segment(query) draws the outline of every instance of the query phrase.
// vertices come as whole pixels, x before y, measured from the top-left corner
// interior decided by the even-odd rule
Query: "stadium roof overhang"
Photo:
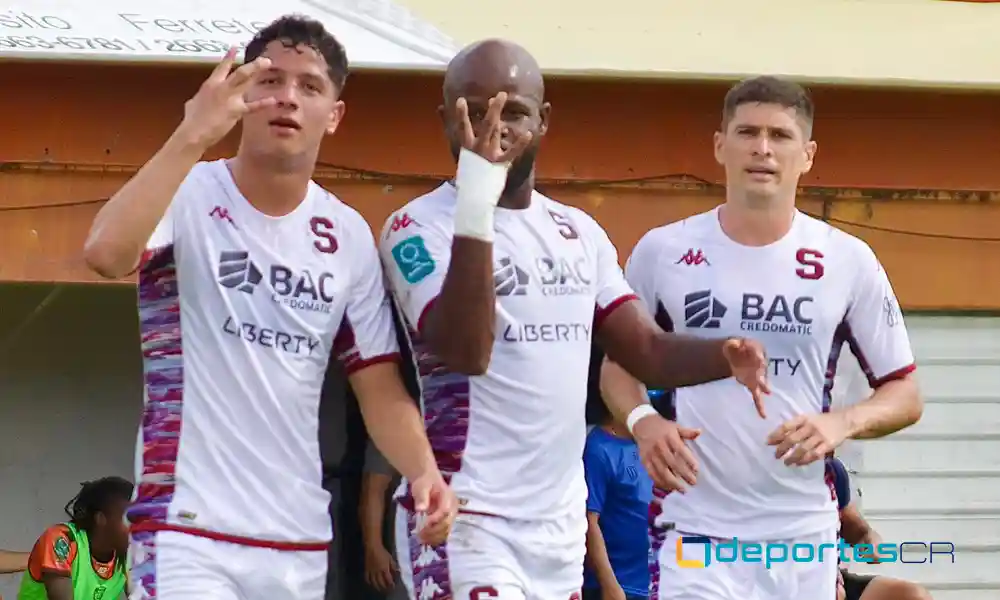
[[[763,73],[789,76],[804,82],[833,84],[1000,89],[1000,64],[997,60],[996,39],[1000,24],[1000,3],[932,0],[769,0],[763,3],[740,0],[590,0],[557,1],[519,0],[456,6],[454,0],[398,0],[462,43],[497,36],[517,41],[535,53],[547,74],[599,78],[611,77],[698,80],[730,80]]]

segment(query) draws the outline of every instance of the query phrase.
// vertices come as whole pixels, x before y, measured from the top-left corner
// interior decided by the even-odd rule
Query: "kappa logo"
[[[893,297],[885,294],[883,302],[883,312],[885,316],[886,325],[891,328],[895,327],[901,320],[901,314],[899,309],[897,300]]]
[[[494,280],[496,295],[501,297],[512,296],[522,296],[527,294],[527,289],[530,279],[529,274],[513,263],[512,258],[505,257],[498,260],[494,270]]]
[[[711,264],[707,258],[706,258],[701,249],[696,249],[690,249],[675,262],[675,264],[680,264],[682,263],[689,266],[695,266],[705,264],[710,266]]]
[[[389,233],[394,233],[411,226],[420,227],[420,224],[415,220],[410,217],[406,212],[401,215],[394,215],[389,229]]]
[[[236,226],[234,221],[230,215],[228,208],[216,205],[209,214],[210,218],[226,221],[235,228]]]
[[[251,295],[263,278],[263,272],[249,259],[249,253],[245,251],[223,251],[220,256],[218,271],[218,281],[223,287],[240,291]]]
[[[722,319],[728,311],[727,307],[713,297],[710,289],[686,294],[684,300],[685,323],[688,328],[697,328],[716,329],[720,328]]]

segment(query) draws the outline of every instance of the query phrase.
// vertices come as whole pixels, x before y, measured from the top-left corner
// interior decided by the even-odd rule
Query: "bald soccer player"
[[[548,127],[551,106],[544,101],[544,85],[538,64],[522,47],[492,39],[463,49],[447,68],[441,114],[457,167],[456,178],[406,205],[389,218],[381,234],[380,249],[392,291],[404,317],[421,380],[425,423],[438,464],[460,499],[461,513],[445,546],[424,546],[415,534],[418,524],[404,491],[397,519],[397,549],[400,569],[411,596],[419,599],[568,600],[580,594],[585,551],[587,490],[582,460],[586,434],[585,408],[592,335],[615,361],[654,387],[672,388],[734,377],[746,388],[739,402],[749,402],[767,391],[763,347],[738,338],[706,340],[664,333],[643,313],[619,266],[617,251],[602,228],[586,213],[535,192],[535,158]],[[659,432],[635,427],[635,438],[649,452]],[[615,415],[630,426],[647,413]]]

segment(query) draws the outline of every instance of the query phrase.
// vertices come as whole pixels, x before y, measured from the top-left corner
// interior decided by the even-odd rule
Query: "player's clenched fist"
[[[245,114],[275,105],[278,101],[273,97],[267,97],[252,101],[245,100],[245,93],[258,73],[270,68],[270,59],[261,57],[232,71],[238,51],[234,48],[229,50],[223,59],[201,86],[197,93],[186,102],[184,119],[179,129],[189,142],[206,149],[221,140]]]

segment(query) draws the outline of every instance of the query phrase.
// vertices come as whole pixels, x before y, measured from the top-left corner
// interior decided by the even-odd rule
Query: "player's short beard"
[[[519,158],[514,161],[509,170],[505,187],[503,192],[503,196],[507,196],[520,188],[532,176],[537,153],[539,146],[533,143],[526,148]],[[456,162],[458,162],[461,150],[461,144],[452,142],[450,145],[451,152]]]
[[[508,196],[522,187],[528,179],[532,176],[538,147],[533,144],[524,150],[520,157],[513,162],[508,172],[506,184],[502,196]]]

